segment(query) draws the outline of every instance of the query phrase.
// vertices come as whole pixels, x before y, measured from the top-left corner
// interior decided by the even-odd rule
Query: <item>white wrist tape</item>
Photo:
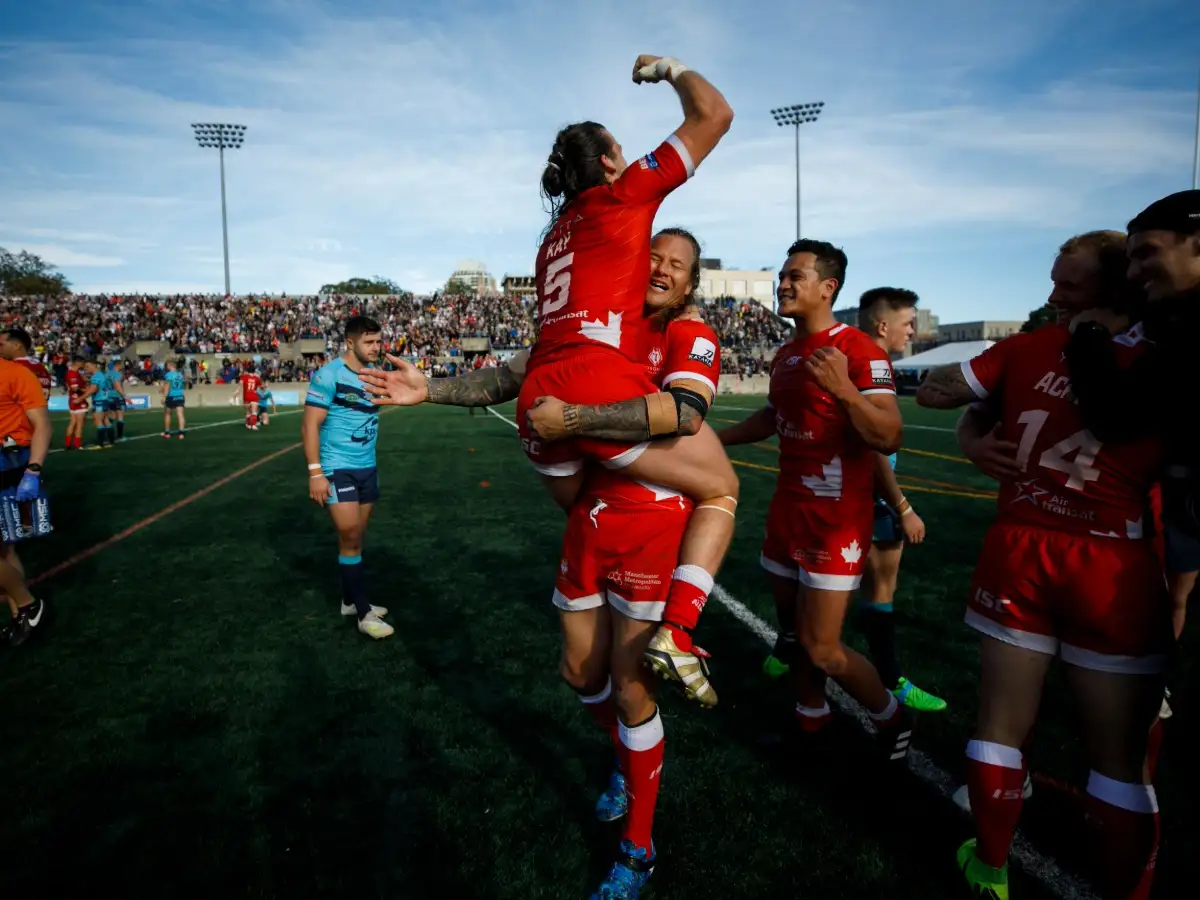
[[[654,63],[643,67],[639,71],[639,76],[644,80],[650,82],[658,82],[668,77],[672,82],[682,73],[688,71],[688,67],[678,60],[672,57],[662,57]]]

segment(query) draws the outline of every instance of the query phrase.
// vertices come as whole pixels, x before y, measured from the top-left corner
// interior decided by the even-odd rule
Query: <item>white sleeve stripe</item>
[[[890,388],[872,388],[864,390],[860,392],[862,395],[885,394],[895,395],[896,391]]]
[[[965,360],[960,365],[961,371],[968,385],[979,399],[986,399],[990,394],[978,379],[973,371],[969,360]]]
[[[696,381],[705,384],[713,393],[715,398],[717,391],[717,387],[712,380],[702,375],[688,371],[676,371],[663,378],[662,383],[663,388],[673,381],[687,379]]]
[[[676,134],[672,133],[668,138],[666,142],[675,148],[681,159],[684,164],[688,177],[691,178],[695,173],[695,166],[689,152],[683,142]]]

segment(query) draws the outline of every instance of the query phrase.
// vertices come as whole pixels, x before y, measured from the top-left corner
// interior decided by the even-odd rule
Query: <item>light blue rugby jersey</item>
[[[376,467],[376,445],[379,411],[359,377],[342,359],[337,359],[321,368],[314,374],[307,393],[305,405],[328,410],[320,432],[320,459],[323,469],[327,472],[344,469],[368,469]]]
[[[168,387],[167,397],[171,399],[182,399],[185,395],[185,379],[183,374],[177,370],[166,372],[164,379]]]

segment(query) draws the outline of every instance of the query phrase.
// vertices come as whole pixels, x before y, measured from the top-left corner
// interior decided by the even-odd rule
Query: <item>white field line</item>
[[[1096,900],[1096,896],[1086,884],[1061,868],[1055,860],[1040,853],[1019,831],[1014,838],[1011,854],[1024,872],[1036,880],[1062,900]],[[769,647],[773,647],[778,633],[720,585],[715,585],[711,595],[742,624],[761,639]],[[911,749],[908,755],[908,763],[913,773],[949,802],[957,785],[950,775],[919,750]],[[845,713],[856,719],[865,731],[874,732],[868,713],[830,679],[827,693],[832,701]],[[489,407],[488,412],[516,429],[518,424]]]
[[[241,418],[197,425],[189,425],[186,429],[188,433],[199,430],[236,424],[244,424],[245,416]],[[161,440],[161,432],[146,433],[128,438],[127,442],[156,438]],[[270,415],[272,419],[277,417],[298,414],[304,410],[289,410]],[[65,448],[61,447],[49,450],[50,454],[65,452]]]

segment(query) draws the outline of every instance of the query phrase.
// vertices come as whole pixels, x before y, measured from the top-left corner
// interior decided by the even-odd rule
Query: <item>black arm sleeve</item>
[[[1111,335],[1103,327],[1082,325],[1071,335],[1066,347],[1066,356],[1072,388],[1086,426],[1102,442],[1124,442],[1137,439],[1162,428],[1163,402],[1169,384],[1161,368],[1162,352],[1153,349],[1127,368],[1119,369]]]

